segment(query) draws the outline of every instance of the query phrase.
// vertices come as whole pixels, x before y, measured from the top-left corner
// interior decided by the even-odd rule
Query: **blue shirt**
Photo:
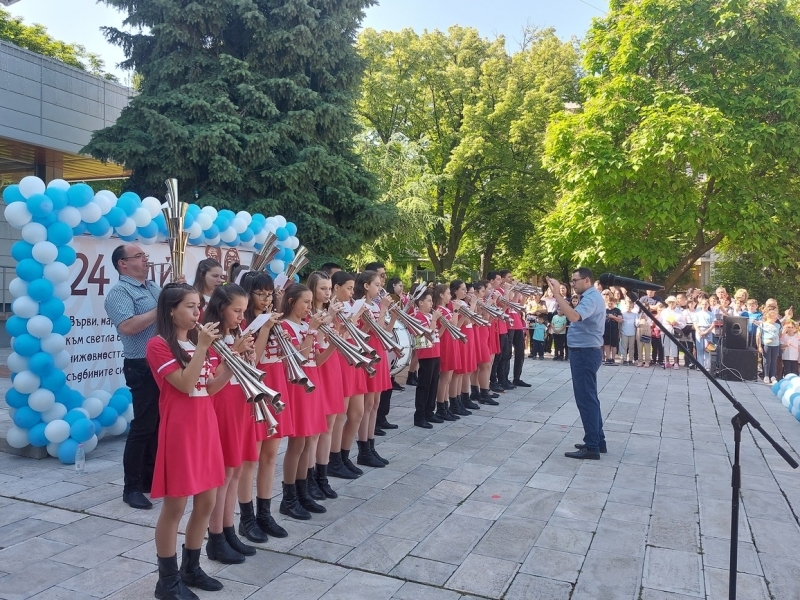
[[[153,281],[142,283],[133,278],[123,275],[117,284],[111,288],[105,298],[104,305],[107,314],[116,328],[125,321],[137,315],[143,314],[157,307],[157,300],[161,290]],[[134,335],[125,335],[120,333],[125,358],[132,359],[144,359],[148,340],[156,335],[156,325],[154,323]]]
[[[546,326],[544,323],[540,323],[536,322],[533,327],[533,341],[544,341],[546,333]]]
[[[605,327],[606,305],[601,293],[592,285],[582,294],[579,302],[575,309],[582,318],[578,321],[571,322],[567,332],[568,347],[585,348],[600,348],[603,344],[603,335]]]

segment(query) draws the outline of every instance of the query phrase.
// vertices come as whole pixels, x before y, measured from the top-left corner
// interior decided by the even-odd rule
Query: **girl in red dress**
[[[496,339],[494,326],[489,313],[479,308],[479,314],[490,321],[489,325],[476,327],[477,336],[476,355],[478,366],[477,370],[472,377],[472,392],[471,399],[483,404],[492,405],[500,404],[494,399],[495,395],[490,390],[490,376],[493,357],[492,341]],[[487,288],[487,282],[483,280],[475,283],[475,293],[479,304],[486,302]]]
[[[217,337],[217,324],[198,325],[200,298],[195,289],[187,284],[168,284],[162,290],[157,303],[156,325],[158,336],[148,340],[146,357],[159,389],[160,420],[156,461],[151,498],[164,497],[155,532],[159,577],[155,592],[156,599],[197,598],[186,586],[212,591],[223,589],[222,584],[204,573],[199,564],[200,550],[215,502],[216,489],[225,482],[224,460],[212,398],[227,382],[232,373],[208,349]],[[184,514],[188,496],[193,496],[193,507],[187,523],[180,572],[177,565],[176,545],[179,523]]]
[[[461,396],[465,386],[469,390],[470,375],[477,367],[475,345],[475,336],[473,330],[473,325],[466,317],[460,317],[460,330],[466,337],[467,343],[459,343],[458,347],[460,355],[460,365],[454,370],[449,389],[449,405],[453,413],[458,416],[468,416],[473,414],[462,405]],[[451,297],[465,305],[469,302],[467,298],[467,286],[465,282],[457,279],[450,283]]]
[[[200,261],[198,264],[193,282],[193,285],[200,295],[201,302],[200,307],[202,313],[214,290],[225,282],[225,274],[222,265],[216,260],[212,258],[207,258]]]
[[[388,354],[378,338],[362,319],[360,328],[371,335],[366,342],[379,353],[381,360],[374,367],[377,373],[367,380],[367,390],[364,401],[364,415],[358,429],[358,450],[357,465],[381,468],[390,463],[377,454],[374,445],[374,434],[381,392],[392,388],[389,370]],[[387,295],[380,299],[383,288],[379,274],[374,271],[364,271],[357,276],[354,288],[354,299],[365,299],[365,311],[370,311],[375,322],[391,334],[394,326],[394,316],[388,324],[384,317],[393,300]]]
[[[310,437],[326,431],[327,425],[321,398],[315,391],[308,393],[302,385],[289,383],[287,404],[291,404],[291,416],[292,428],[283,462],[283,496],[280,507],[280,513],[296,519],[307,520],[311,518],[310,512],[325,513],[325,507],[316,503],[308,494],[307,483],[307,467],[309,460],[310,445],[308,441]],[[312,302],[312,293],[305,285],[293,284],[284,293],[281,309],[284,316],[281,322],[281,331],[308,361],[302,368],[316,386],[314,379],[316,367],[316,346],[319,326],[324,320],[315,314],[306,322],[311,312]]]
[[[354,479],[362,475],[363,471],[353,464],[349,456],[351,448],[364,414],[364,396],[367,391],[367,376],[364,370],[349,365],[343,356],[336,354],[342,375],[345,414],[337,414],[332,431],[328,470],[329,476],[345,479]],[[351,304],[355,287],[355,276],[344,271],[338,271],[332,275],[332,293],[335,300],[345,305]],[[353,322],[357,321],[364,309],[363,308],[350,317]],[[350,336],[342,332],[346,339],[350,340]]]
[[[257,543],[265,543],[270,535],[277,538],[287,537],[287,531],[279,525],[271,514],[271,501],[277,456],[288,413],[284,410],[279,414],[272,413],[278,422],[278,434],[268,438],[266,423],[256,423],[253,419],[258,457],[257,462],[245,461],[239,483],[238,496],[241,516],[238,533]],[[280,360],[278,347],[273,334],[273,328],[279,323],[280,313],[273,313],[274,282],[268,273],[251,270],[242,277],[242,287],[249,295],[248,309],[245,313],[245,322],[252,323],[260,314],[271,313],[272,317],[258,331],[254,347],[257,367],[267,374],[264,383],[273,390],[280,392],[285,399],[288,393],[284,368]],[[252,506],[253,490],[253,481],[256,465],[258,465],[256,481],[256,512]]]
[[[254,461],[258,458],[251,408],[237,380],[233,376],[215,396],[213,401],[219,427],[219,437],[222,445],[226,476],[224,484],[218,488],[215,507],[211,515],[209,526],[209,542],[206,547],[209,558],[226,564],[237,564],[243,562],[246,556],[255,555],[256,549],[241,542],[236,535],[234,524],[234,511],[238,496],[238,486],[244,460]],[[216,287],[204,311],[203,324],[219,323],[219,332],[225,344],[235,353],[246,359],[252,353],[254,340],[251,335],[242,336],[240,328],[248,302],[248,294],[239,285],[230,284]]]
[[[461,368],[461,349],[457,346],[463,343],[454,339],[442,326],[440,330],[440,376],[438,384],[437,401],[437,416],[446,421],[454,421],[460,418],[451,411],[449,405],[449,389],[454,370]],[[442,314],[440,319],[446,319],[457,328],[461,325],[459,316],[456,311],[461,304],[461,300],[451,300],[450,286],[446,284],[439,284],[434,289],[433,295],[434,299],[434,309],[439,309]]]

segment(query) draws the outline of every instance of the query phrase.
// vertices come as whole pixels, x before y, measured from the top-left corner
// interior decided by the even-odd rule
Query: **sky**
[[[594,17],[602,17],[609,6],[607,0],[380,0],[379,4],[368,9],[362,26],[378,29],[398,30],[409,27],[418,31],[439,29],[444,30],[455,24],[477,28],[483,37],[494,38],[501,34],[506,37],[509,50],[513,50],[521,38],[521,30],[527,24],[543,27],[554,27],[559,37],[566,40],[573,36],[583,37]],[[100,30],[101,26],[122,27],[123,14],[94,0],[21,0],[6,9],[13,15],[22,17],[27,24],[38,23],[44,25],[52,36],[62,41],[81,44],[104,59],[107,70],[117,75],[126,84],[127,75],[115,67],[125,58],[119,48],[106,42]]]

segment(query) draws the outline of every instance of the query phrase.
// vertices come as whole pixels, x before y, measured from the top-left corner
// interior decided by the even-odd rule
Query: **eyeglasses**
[[[272,296],[274,292],[252,292],[253,295],[261,299],[264,299]]]
[[[570,279],[570,283],[574,283],[573,284],[583,280],[583,279],[587,279],[584,277],[576,279],[574,278]]]
[[[123,257],[119,260],[128,260],[133,259],[138,260],[145,259],[145,260],[149,258],[149,255],[143,252],[141,252],[131,256],[127,257]]]

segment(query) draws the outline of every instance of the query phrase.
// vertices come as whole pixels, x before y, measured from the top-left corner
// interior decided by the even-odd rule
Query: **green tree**
[[[161,195],[166,177],[177,177],[187,200],[224,207],[284,215],[297,223],[302,239],[317,255],[343,254],[383,229],[389,214],[372,201],[374,178],[363,168],[352,147],[357,127],[351,111],[363,65],[352,44],[364,10],[372,0],[103,0],[107,4],[127,13],[126,24],[139,34],[106,28],[107,39],[123,48],[128,59],[121,64],[141,74],[141,93],[130,101],[113,127],[96,132],[85,151],[100,159],[118,162],[131,169],[130,189]]]
[[[735,290],[741,288],[746,289],[750,297],[758,300],[761,306],[769,298],[777,299],[782,313],[787,308],[791,306],[800,306],[800,298],[798,298],[798,289],[800,289],[800,269],[793,267],[779,269],[772,265],[764,265],[762,259],[751,254],[741,254],[734,250],[728,248],[714,264],[712,275],[713,289],[720,285],[726,288],[732,297]]]
[[[667,271],[663,281],[668,289],[706,252],[725,239],[738,249],[781,267],[793,258],[787,247],[797,233],[786,223],[796,223],[800,215],[797,169],[800,140],[800,28],[797,18],[785,0],[648,0],[641,2],[611,0],[609,15],[594,22],[585,44],[585,76],[581,83],[587,98],[580,112],[564,114],[549,127],[545,163],[559,179],[561,199],[548,218],[544,239],[548,253],[574,263],[600,262],[616,266],[635,259],[638,275],[646,277]]]
[[[94,75],[113,81],[118,81],[114,75],[105,72],[105,63],[98,55],[87,51],[82,45],[66,43],[55,39],[47,33],[47,29],[40,24],[26,25],[21,17],[12,17],[9,12],[0,8],[0,40],[4,40],[26,49],[48,57],[53,58],[73,67],[89,72]]]

